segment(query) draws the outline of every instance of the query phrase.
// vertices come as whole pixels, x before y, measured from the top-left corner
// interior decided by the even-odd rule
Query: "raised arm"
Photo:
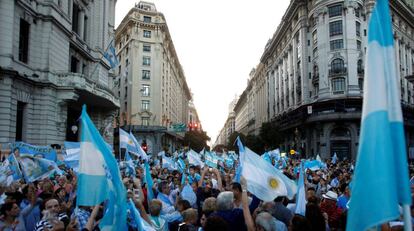
[[[245,178],[241,176],[240,183],[242,187],[242,200],[243,214],[245,221],[246,226],[248,231],[255,231],[255,225],[252,217],[250,213],[248,202],[247,187],[247,183]]]
[[[202,172],[201,177],[198,183],[198,187],[202,187],[204,180],[205,175],[207,172],[209,168],[208,166],[205,166]]]
[[[217,177],[218,184],[217,187],[218,185],[218,190],[221,191],[223,191],[222,182],[222,180],[220,172],[218,169],[214,169],[214,172]]]

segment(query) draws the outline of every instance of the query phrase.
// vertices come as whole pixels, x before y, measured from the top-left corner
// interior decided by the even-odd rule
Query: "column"
[[[79,29],[78,28],[79,35],[81,39],[84,39],[84,22],[85,16],[85,12],[83,9],[79,11],[78,20],[78,27]]]
[[[347,81],[346,79],[347,87],[347,91],[348,95],[352,95],[359,96],[360,92],[358,81],[357,64],[359,56],[359,51],[356,44],[357,39],[362,42],[362,37],[356,36],[356,21],[358,21],[362,24],[363,22],[359,21],[355,16],[355,12],[353,6],[347,6],[347,12],[345,17],[345,21],[343,22],[344,30],[344,42],[346,46],[346,52],[347,52],[346,56],[347,60],[345,60],[347,71]],[[362,28],[361,30],[361,36],[362,34]]]
[[[0,37],[0,66],[6,67],[11,65],[13,54],[13,32],[15,24],[14,22],[15,16],[14,17],[15,11],[14,4],[15,6],[15,1],[0,1],[0,32],[1,30]],[[18,33],[19,31],[15,32]],[[17,29],[18,31],[18,26]]]

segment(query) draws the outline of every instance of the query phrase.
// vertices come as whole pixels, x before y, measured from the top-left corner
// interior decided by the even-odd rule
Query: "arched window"
[[[357,70],[358,74],[360,74],[364,72],[363,63],[362,65],[362,60],[360,60],[362,59],[358,60],[357,65]]]
[[[331,63],[331,72],[334,73],[343,73],[345,69],[344,65],[344,61],[342,59],[338,58],[336,59],[334,59]]]
[[[332,86],[332,90],[333,94],[344,94],[345,92],[346,87],[345,78],[341,78],[343,77],[339,78],[335,78],[331,80]]]

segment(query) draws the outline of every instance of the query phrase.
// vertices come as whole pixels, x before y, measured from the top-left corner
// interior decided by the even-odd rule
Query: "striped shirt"
[[[35,227],[35,231],[43,231],[45,227],[46,228],[51,229],[53,228],[53,225],[49,223],[49,220],[43,219],[37,223]],[[58,220],[63,222],[66,225],[69,221],[69,220],[68,216],[64,213],[59,213],[57,217]]]

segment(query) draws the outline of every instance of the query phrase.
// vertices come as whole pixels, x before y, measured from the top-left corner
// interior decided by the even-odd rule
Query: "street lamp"
[[[73,134],[76,134],[77,130],[78,132],[78,127],[76,125],[72,125],[71,128],[71,132],[72,130]]]

